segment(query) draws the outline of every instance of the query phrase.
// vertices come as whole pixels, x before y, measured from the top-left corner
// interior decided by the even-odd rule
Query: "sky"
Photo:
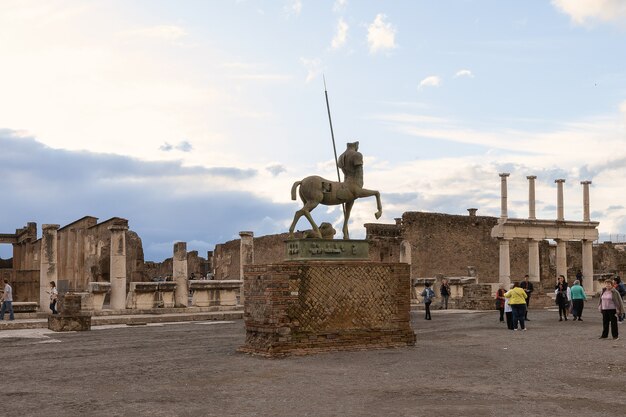
[[[325,77],[338,154],[356,139],[364,156],[365,188],[381,190],[383,215],[378,221],[373,197],[356,201],[350,223],[351,238],[364,238],[364,223],[392,223],[407,210],[467,215],[466,208],[478,207],[478,215],[500,216],[500,172],[508,172],[509,217],[528,217],[528,175],[536,175],[537,218],[556,219],[556,179],[565,178],[564,209],[566,220],[582,220],[582,181],[591,179],[591,219],[600,222],[600,236],[626,234],[626,2],[619,0],[446,0],[432,1],[316,0],[146,1],[2,0],[0,10],[0,233],[11,233],[32,221],[41,224],[67,224],[88,214],[103,221],[114,216],[128,218],[130,228],[141,236],[146,260],[160,261],[172,255],[174,241],[184,241],[201,255],[248,229],[257,236],[287,231],[300,202],[290,200],[291,184],[311,174],[337,179],[324,90]],[[328,221],[341,231],[342,213],[339,207],[319,207],[312,212],[316,222]],[[0,257],[11,257],[11,245],[0,245]],[[311,228],[303,217],[296,229]]]

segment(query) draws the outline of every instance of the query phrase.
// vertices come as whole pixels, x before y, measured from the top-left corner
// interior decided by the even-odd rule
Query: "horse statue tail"
[[[302,181],[295,181],[291,189],[291,198],[292,200],[296,200],[297,199],[296,194],[297,187],[301,185]]]

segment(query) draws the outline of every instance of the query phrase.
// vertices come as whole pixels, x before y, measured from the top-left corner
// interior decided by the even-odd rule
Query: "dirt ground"
[[[282,359],[263,359],[234,352],[244,341],[244,322],[203,322],[142,326],[102,326],[83,333],[51,333],[46,330],[20,330],[0,332],[1,372],[0,415],[13,416],[394,416],[626,416],[626,325],[620,325],[624,337],[618,341],[598,339],[601,328],[599,312],[588,311],[584,322],[559,322],[556,311],[532,311],[527,332],[511,332],[498,322],[497,312],[433,312],[433,321],[423,321],[421,312],[413,313],[413,327],[417,334],[417,346],[387,350],[333,353]]]

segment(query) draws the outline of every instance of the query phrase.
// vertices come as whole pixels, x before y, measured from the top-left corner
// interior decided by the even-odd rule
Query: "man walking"
[[[4,320],[5,311],[9,310],[9,320],[14,320],[14,314],[12,304],[13,299],[12,294],[12,287],[8,284],[8,279],[4,278],[5,287],[4,285],[4,291],[2,299],[2,306],[0,310],[0,320]]]
[[[525,275],[524,280],[520,283],[520,287],[524,290],[527,296],[526,301],[525,320],[528,321],[528,311],[531,295],[534,290],[533,284],[529,280],[529,275]]]
[[[443,279],[441,283],[440,292],[441,298],[442,296],[441,304],[439,308],[442,309],[448,309],[448,300],[451,293],[450,286],[447,279]]]

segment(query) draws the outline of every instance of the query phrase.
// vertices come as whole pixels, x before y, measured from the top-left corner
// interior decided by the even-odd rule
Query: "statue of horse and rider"
[[[331,181],[318,176],[309,176],[293,184],[291,191],[291,199],[296,201],[296,193],[298,189],[300,198],[304,205],[300,210],[296,211],[294,218],[289,230],[290,237],[293,237],[294,230],[299,219],[304,216],[312,226],[314,235],[320,238],[322,237],[319,228],[309,213],[320,204],[329,206],[336,205],[344,205],[343,239],[349,239],[348,224],[351,210],[356,199],[366,197],[375,196],[377,204],[376,220],[382,215],[382,207],[379,191],[363,189],[363,156],[358,150],[359,142],[347,143],[347,150],[339,156],[337,164],[344,174],[344,182]]]

